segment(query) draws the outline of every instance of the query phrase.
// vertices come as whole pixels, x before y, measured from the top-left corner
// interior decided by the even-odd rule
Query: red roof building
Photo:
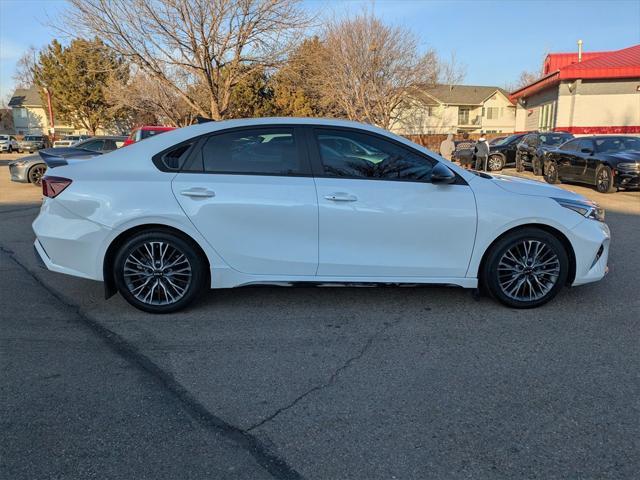
[[[620,50],[603,52],[584,52],[579,60],[579,53],[560,53],[550,54],[546,57],[543,67],[543,76],[535,81],[511,93],[510,97],[512,101],[517,101],[516,122],[516,131],[547,130],[558,130],[567,131],[577,134],[610,133],[640,133],[640,44]]]

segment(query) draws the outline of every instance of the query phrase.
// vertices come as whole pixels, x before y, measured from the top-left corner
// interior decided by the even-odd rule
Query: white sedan
[[[564,285],[579,285],[602,279],[606,272],[610,235],[602,209],[579,195],[543,183],[466,171],[406,139],[374,127],[346,121],[314,119],[274,118],[214,122],[178,129],[86,161],[49,170],[43,180],[44,203],[33,225],[37,252],[49,270],[105,282],[107,297],[118,291],[132,306],[154,313],[172,312],[188,305],[204,287],[225,288],[254,284],[437,284],[484,290],[501,302],[515,308],[537,307],[552,299]]]

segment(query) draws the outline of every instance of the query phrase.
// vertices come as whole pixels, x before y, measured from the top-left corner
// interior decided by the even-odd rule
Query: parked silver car
[[[112,151],[120,147],[124,144],[126,137],[122,136],[101,136],[99,137],[93,137],[78,143],[72,147],[62,148],[49,148],[41,150],[38,154],[30,155],[21,158],[9,164],[10,177],[12,181],[23,183],[31,183],[35,185],[40,185],[43,176],[47,169],[47,162],[54,164],[64,162],[68,158],[85,159]]]
[[[4,152],[11,153],[14,151],[19,151],[19,146],[18,142],[14,136],[10,135],[0,135],[0,152]]]
[[[20,152],[27,152],[31,153],[38,150],[45,148],[45,140],[44,136],[40,135],[26,135],[22,140],[18,142]]]

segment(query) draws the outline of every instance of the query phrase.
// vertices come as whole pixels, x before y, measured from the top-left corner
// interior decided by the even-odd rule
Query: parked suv
[[[53,144],[53,148],[69,147],[73,146],[82,141],[91,138],[87,135],[68,135],[59,140],[55,141]]]
[[[45,141],[44,136],[40,135],[26,135],[23,140],[19,141],[19,147],[21,152],[28,151],[26,152],[32,153],[37,150],[45,148]]]
[[[14,136],[6,135],[0,135],[0,152],[4,152],[11,153],[14,151],[19,151],[19,146],[18,142]]]
[[[526,134],[514,134],[507,137],[505,137],[494,143],[490,143],[490,150],[488,162],[488,169],[491,171],[498,171],[508,166],[514,166],[516,161],[516,151],[518,143]]]
[[[516,154],[516,170],[521,173],[528,168],[532,170],[535,175],[542,176],[544,159],[547,151],[557,147],[569,140],[574,138],[572,134],[564,132],[535,132],[526,134],[517,145]]]

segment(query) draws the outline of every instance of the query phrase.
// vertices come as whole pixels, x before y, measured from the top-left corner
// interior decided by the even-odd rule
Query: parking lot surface
[[[612,233],[610,274],[600,283],[564,290],[553,302],[534,310],[520,311],[506,308],[487,298],[474,298],[470,291],[440,287],[306,288],[251,287],[213,291],[185,312],[157,317],[134,310],[118,296],[105,301],[101,284],[40,270],[32,252],[33,234],[30,227],[41,199],[37,188],[9,182],[5,155],[0,157],[0,248],[3,397],[2,467],[14,478],[37,478],[16,461],[38,454],[41,471],[65,471],[64,478],[87,478],[86,471],[98,471],[110,458],[123,464],[108,467],[123,478],[145,478],[135,474],[154,463],[149,478],[178,478],[176,467],[190,468],[183,478],[302,478],[314,479],[501,478],[636,478],[640,467],[640,300],[638,289],[640,265],[640,191],[602,195],[587,187],[562,185],[603,204]],[[163,462],[175,468],[162,473]]]

